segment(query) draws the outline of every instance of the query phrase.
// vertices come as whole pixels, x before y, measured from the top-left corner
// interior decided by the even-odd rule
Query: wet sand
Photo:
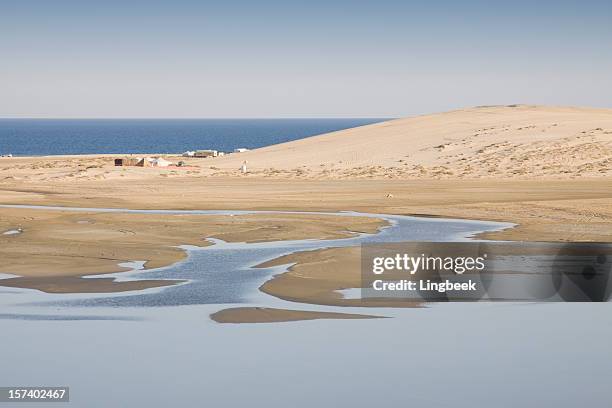
[[[172,264],[185,258],[186,254],[178,245],[191,245],[202,246],[211,245],[205,238],[215,238],[230,242],[251,242],[302,239],[333,239],[353,236],[359,232],[374,232],[387,222],[371,218],[297,214],[257,214],[229,216],[105,213],[58,211],[3,208],[0,213],[0,230],[21,229],[22,233],[13,235],[0,235],[0,255],[3,260],[0,272],[20,276],[0,281],[5,286],[32,288],[54,293],[123,291],[163,286],[174,282],[167,281],[112,282],[112,279],[78,278],[82,276],[125,271],[130,270],[117,264],[132,261],[146,261],[145,270]]]
[[[296,321],[325,319],[364,319],[381,318],[380,316],[327,312],[279,309],[255,307],[240,307],[236,308],[230,308],[211,314],[211,319],[218,323],[267,323]]]
[[[342,248],[331,248],[300,252],[277,258],[257,266],[268,267],[280,265],[291,265],[286,272],[275,276],[263,284],[259,290],[278,298],[294,302],[335,306],[368,307],[421,307],[422,303],[399,298],[395,299],[383,298],[350,299],[344,298],[340,291],[347,289],[362,288],[361,265],[361,247],[346,247]],[[530,242],[517,245],[486,243],[482,250],[491,259],[501,256],[539,256],[546,255],[551,256],[558,255],[561,249],[565,255],[571,254],[572,248],[563,248],[563,245],[549,245],[545,243]],[[599,245],[590,247],[581,247],[580,255],[590,254],[595,255],[601,254],[612,255],[612,245]],[[396,275],[387,273],[385,280],[398,281],[405,278],[401,272]]]
[[[178,280],[152,280],[124,281],[117,282],[114,278],[87,278],[85,279],[81,276],[55,276],[51,277],[17,277],[0,280],[0,286],[9,287],[33,289],[48,293],[114,293],[132,291],[175,285],[184,281]]]
[[[489,239],[539,241],[585,241],[612,242],[612,182],[606,178],[586,180],[334,180],[270,180],[262,178],[162,179],[153,176],[138,183],[127,181],[68,183],[40,186],[30,185],[28,189],[1,185],[0,202],[25,204],[143,208],[211,209],[256,209],[326,211],[353,210],[378,213],[427,215],[512,222],[518,224],[515,228],[482,235]],[[25,232],[14,235],[0,235],[1,251],[5,261],[2,272],[25,276],[75,276],[119,271],[117,263],[132,260],[148,260],[147,268],[162,266],[184,259],[185,252],[173,246],[182,244],[205,245],[204,236],[214,236],[230,241],[339,237],[347,231],[374,231],[375,225],[350,224],[346,217],[324,227],[309,215],[267,219],[261,215],[237,218],[123,214],[97,214],[48,212],[37,210],[17,210],[2,208],[0,212],[0,229],[4,231],[21,227]],[[316,303],[337,304],[345,301],[329,295],[297,294],[288,286],[275,281],[263,290],[274,290],[275,296]],[[342,276],[341,270],[333,270],[333,276]],[[336,287],[325,287],[323,291],[333,291]],[[348,282],[338,287],[353,287]],[[151,190],[156,199],[149,199]]]
[[[420,303],[406,300],[372,299],[345,299],[339,291],[345,289],[360,288],[362,284],[361,279],[361,258],[360,247],[346,247],[344,248],[333,248],[295,253],[266,262],[257,266],[262,268],[288,264],[294,264],[287,272],[275,276],[263,284],[259,290],[270,295],[289,301],[304,303],[335,306],[368,307],[420,307]]]

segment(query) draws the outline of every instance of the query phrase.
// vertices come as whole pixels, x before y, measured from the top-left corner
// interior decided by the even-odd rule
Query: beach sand
[[[0,203],[144,209],[238,209],[316,211],[356,211],[376,213],[437,216],[513,222],[517,228],[482,235],[491,239],[539,241],[589,241],[612,242],[612,109],[517,106],[475,108],[389,121],[217,158],[200,159],[166,156],[170,161],[185,160],[187,167],[155,168],[115,167],[112,160],[120,155],[13,158],[0,158]],[[47,276],[115,272],[117,262],[136,259],[149,260],[147,267],[163,266],[185,256],[172,245],[202,243],[203,236],[215,236],[232,241],[316,237],[337,237],[340,231],[357,229],[345,217],[319,231],[304,229],[319,221],[287,217],[280,224],[294,235],[269,229],[271,220],[252,216],[252,223],[230,228],[222,216],[204,227],[191,218],[98,214],[62,214],[61,221],[40,221],[40,217],[59,217],[39,211],[0,209],[0,228],[8,230],[23,226],[25,233],[0,237],[7,262],[1,272]],[[344,302],[330,295],[316,297],[306,284],[298,296],[274,280],[264,289],[280,297],[328,303]],[[96,247],[89,258],[62,257],[66,242],[56,239],[63,234],[84,249]],[[343,277],[342,268],[327,268],[339,287],[354,287],[352,277]],[[249,173],[243,176],[238,169],[243,160],[248,160]],[[78,219],[94,218],[95,224],[78,224]],[[36,233],[38,227],[46,229],[44,234]],[[127,231],[137,232],[132,239]],[[56,262],[64,267],[53,268]]]
[[[3,183],[0,187],[0,202],[4,204],[25,204],[152,209],[236,209],[311,211],[336,211],[349,210],[393,214],[417,214],[513,222],[520,225],[516,228],[486,236],[498,239],[567,241],[612,241],[612,178],[606,177],[575,180],[514,180],[510,179],[442,180],[280,180],[234,177],[169,179],[152,177],[138,181],[108,181],[69,183],[36,183],[13,185]],[[5,222],[6,229],[16,226]],[[0,209],[2,215],[7,213],[5,209]]]

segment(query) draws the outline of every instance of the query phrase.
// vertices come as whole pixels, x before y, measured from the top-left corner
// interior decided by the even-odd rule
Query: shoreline
[[[75,277],[130,271],[118,264],[135,259],[145,260],[144,270],[168,266],[186,258],[186,252],[181,245],[207,246],[212,244],[206,238],[214,238],[229,242],[261,242],[316,238],[321,239],[349,238],[361,232],[372,233],[387,223],[377,218],[344,216],[340,215],[256,213],[232,215],[217,215],[97,212],[93,210],[77,211],[13,208],[3,208],[0,218],[0,229],[16,224],[23,230],[19,235],[0,236],[0,252],[5,260],[1,272],[20,276],[4,282],[17,286],[45,288],[56,293],[67,292],[71,286],[82,289],[86,286],[102,285],[103,291],[111,291],[106,278],[83,279],[75,281]],[[134,283],[125,282],[114,287],[132,287]],[[63,279],[66,285],[54,284],[54,279],[59,282]],[[159,282],[148,283],[159,286]]]
[[[300,303],[335,306],[384,307],[420,307],[419,302],[391,301],[364,302],[343,298],[337,291],[348,288],[359,287],[359,268],[355,269],[351,262],[344,263],[344,257],[334,257],[336,265],[323,271],[333,281],[331,286],[311,276],[307,276],[322,296],[314,297],[308,295],[308,285],[297,284],[300,295],[295,296],[286,295],[286,288],[295,291],[294,281],[284,288],[281,283],[279,291],[278,281],[294,274],[295,266],[280,274],[271,277],[257,290],[281,299]],[[159,287],[184,282],[173,280],[144,280],[126,281],[104,276],[104,274],[86,279],[81,276],[24,277],[13,278],[0,283],[2,286],[34,288],[48,293],[101,293],[137,290]],[[242,308],[237,310],[233,309],[222,309],[219,315],[211,316],[216,322],[225,323],[272,322],[334,318],[350,319],[357,318],[371,318],[376,316],[319,311],[294,311],[287,309],[274,309],[263,311],[258,308]],[[377,234],[382,232],[387,228],[399,228],[393,218],[378,218],[385,216],[380,214],[301,214],[301,216],[320,217],[335,217],[340,226],[348,222],[359,226],[358,220],[372,229],[368,231],[358,231],[353,227],[337,238],[348,238],[358,233]],[[90,215],[97,211],[99,216],[110,209],[100,208],[56,208],[51,211],[47,208],[10,208],[30,213],[39,212],[53,212],[77,216],[84,212]],[[269,259],[262,264],[249,264],[247,268],[260,268],[285,264],[284,258],[290,259],[304,255],[300,252],[293,252],[288,255]],[[162,212],[166,216],[224,217],[229,214],[197,214],[180,212]],[[358,251],[357,242],[347,247],[336,248],[334,243],[329,251]],[[151,210],[146,214],[129,212],[133,209],[121,214],[125,216],[159,215],[160,210]],[[296,215],[281,213],[256,213],[243,215],[281,216]],[[477,228],[480,223],[486,224],[486,221],[472,220],[471,228]],[[436,219],[433,223],[458,221]],[[248,242],[254,243],[270,241],[254,239]],[[313,253],[317,254],[326,250],[315,249]],[[325,238],[319,244],[325,249]],[[110,214],[119,214],[118,210],[114,209]],[[329,296],[339,298],[330,302]],[[134,273],[132,269],[124,273]],[[300,260],[298,267],[302,267]],[[499,228],[506,227],[500,224]]]
[[[12,235],[0,235],[0,241],[7,244],[23,243],[19,252],[10,246],[4,246],[6,260],[22,258],[32,261],[36,257],[39,263],[30,269],[44,276],[96,274],[120,272],[117,263],[132,259],[149,259],[145,267],[150,269],[171,264],[185,258],[184,251],[172,247],[178,245],[207,245],[201,238],[210,236],[229,241],[281,240],[293,237],[325,237],[319,232],[313,231],[308,220],[313,211],[334,212],[346,210],[383,214],[429,215],[438,218],[501,221],[517,224],[514,228],[478,234],[477,238],[496,240],[543,241],[612,242],[612,186],[607,179],[547,182],[538,180],[524,181],[446,181],[442,180],[402,181],[306,181],[229,178],[200,180],[196,179],[162,180],[152,177],[135,184],[130,180],[110,183],[103,181],[74,184],[58,183],[43,186],[33,185],[12,187],[0,182],[0,202],[4,204],[46,205],[75,207],[84,206],[89,210],[6,208],[0,208],[0,230],[24,229],[23,233]],[[200,225],[200,214],[156,214],[129,213],[135,209],[159,211],[170,209],[180,210],[198,208],[204,211],[222,208],[235,211],[280,210],[295,212],[283,220],[246,214],[236,217],[210,216],[212,224]],[[346,226],[350,218],[345,214],[336,216],[337,222],[326,225],[333,230],[365,231],[358,226]],[[70,256],[58,256],[69,250],[76,243],[87,253],[95,253],[96,261]],[[237,220],[242,220],[242,226],[233,225],[234,231],[224,231],[224,226]],[[55,240],[54,233],[58,231],[66,236],[68,244]],[[97,207],[112,208],[111,212],[95,214]],[[312,235],[289,235],[296,228]],[[2,269],[3,272],[25,275],[17,270]],[[133,231],[138,231],[137,238],[129,238]],[[101,238],[91,241],[92,235],[98,234]]]

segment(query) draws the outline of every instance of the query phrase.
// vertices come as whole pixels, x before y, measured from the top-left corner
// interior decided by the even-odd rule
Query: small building
[[[216,150],[197,150],[196,152],[195,150],[193,157],[203,158],[210,157],[217,157],[218,155],[218,151]]]
[[[135,165],[135,166],[142,167],[151,167],[152,163],[151,165],[153,159],[146,157],[139,159],[139,160]]]
[[[115,159],[114,162],[115,166],[137,166],[138,164],[142,159],[138,157],[128,157],[130,158],[125,158]]]
[[[250,149],[244,148],[237,148],[232,151],[235,153],[242,153],[247,151]]]
[[[195,151],[187,151],[182,154],[183,157],[194,157],[195,153]]]
[[[142,158],[138,157],[130,157],[128,158],[115,159],[114,162],[115,166],[126,166],[149,167],[167,167],[173,164],[172,162],[168,161],[161,157],[156,158],[146,157]]]

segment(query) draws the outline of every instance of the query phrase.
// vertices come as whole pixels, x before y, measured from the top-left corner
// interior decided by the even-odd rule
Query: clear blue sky
[[[122,1],[0,0],[0,116],[91,117],[274,117],[373,116],[396,117],[476,105],[522,103],[612,107],[612,2],[596,1],[376,1]]]

